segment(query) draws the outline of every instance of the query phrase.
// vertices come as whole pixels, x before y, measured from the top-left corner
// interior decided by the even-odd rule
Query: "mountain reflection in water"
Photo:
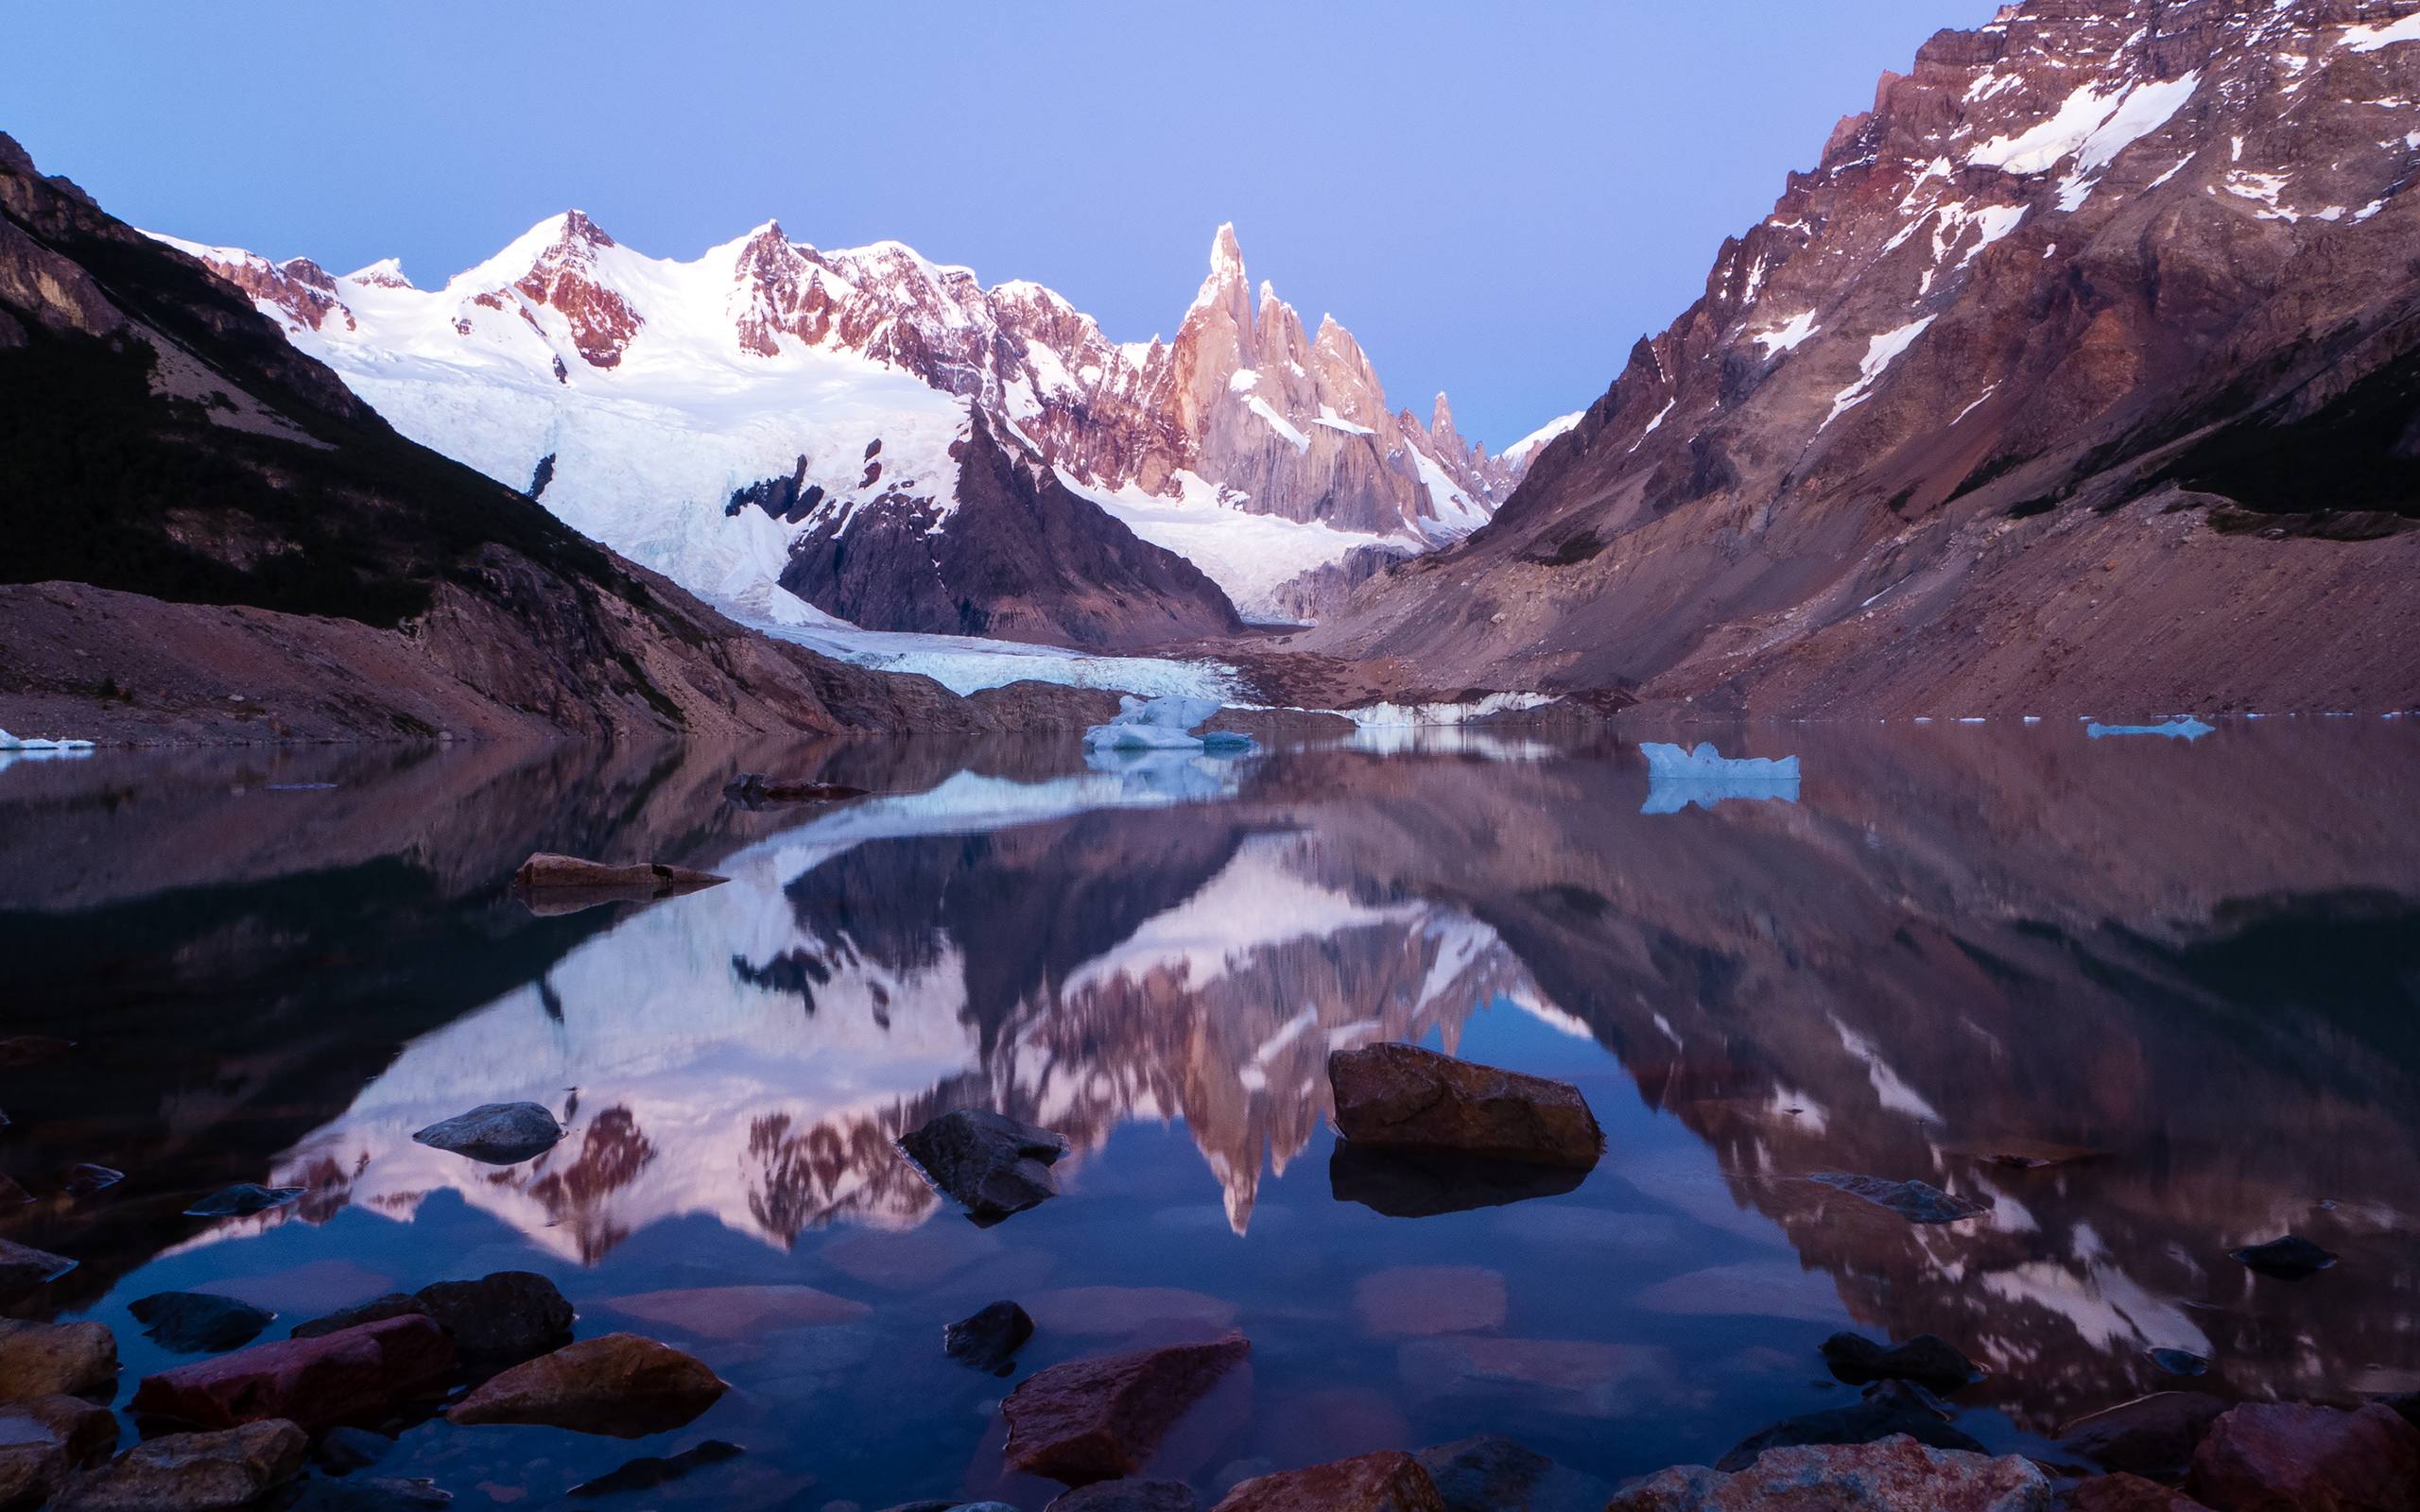
[[[433,1210],[535,1265],[611,1275],[624,1293],[708,1268],[847,1278],[846,1245],[890,1244],[877,1291],[973,1234],[896,1154],[892,1137],[952,1107],[988,1106],[1068,1135],[1061,1200],[1011,1222],[991,1277],[1198,1288],[1194,1321],[1276,1318],[1302,1339],[1393,1337],[1355,1288],[1385,1265],[1449,1258],[1500,1270],[1516,1298],[1510,1321],[1386,1353],[1371,1413],[1425,1435],[1507,1429],[1610,1475],[1674,1456],[1537,1422],[1694,1412],[1715,1452],[1766,1418],[1808,1406],[1806,1343],[1835,1326],[1951,1338],[1994,1372],[1973,1397],[2030,1432],[2165,1384],[2153,1348],[2205,1355],[2221,1390],[2323,1400],[2414,1383],[2420,1285],[2420,741],[2400,725],[2229,726],[2199,741],[2093,741],[2074,726],[1723,731],[1725,752],[1802,756],[1797,801],[1654,802],[1633,747],[1462,736],[1440,750],[1325,749],[1101,765],[1040,747],[282,754],[27,763],[0,775],[0,954],[31,966],[10,1030],[78,1039],[77,1057],[0,1087],[21,1181],[95,1159],[134,1173],[115,1203],[40,1203],[4,1231],[84,1259],[48,1307],[108,1316],[163,1264],[240,1276],[248,1251],[341,1230],[355,1249]],[[1614,1137],[1604,1168],[1571,1193],[1462,1193],[1447,1171],[1392,1210],[1329,1151],[1326,1053],[1380,1039],[1462,1045],[1582,1083]],[[501,885],[537,849],[710,867],[730,884],[655,905],[533,918]],[[563,1112],[572,1136],[540,1160],[496,1171],[411,1143],[409,1131],[477,1103],[527,1098]],[[1805,1176],[1836,1171],[1925,1180],[1991,1206],[1984,1219],[1922,1228]],[[718,796],[742,767],[877,788],[845,806],[749,813]],[[174,1216],[186,1192],[238,1178],[306,1186],[295,1209],[201,1229]],[[2294,1230],[2345,1257],[2304,1286],[2256,1281],[2225,1251]],[[1189,1209],[1213,1219],[1243,1258],[1184,1279],[1144,1231]],[[1266,1425],[1253,1444],[1273,1456],[1375,1444]],[[1261,1349],[1264,1389],[1318,1394],[1315,1367]],[[1153,1194],[1121,1238],[1084,1208]],[[1504,1363],[1556,1342],[1580,1365]],[[2088,1154],[2031,1169],[2013,1156]]]

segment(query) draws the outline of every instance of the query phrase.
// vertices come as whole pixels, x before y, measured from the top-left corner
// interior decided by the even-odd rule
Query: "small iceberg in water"
[[[2095,739],[2110,736],[2152,736],[2177,738],[2190,742],[2214,731],[2214,727],[2189,715],[2152,725],[2106,725],[2096,720],[2088,722],[2085,733]]]
[[[1128,695],[1120,698],[1120,713],[1107,724],[1089,728],[1084,734],[1084,747],[1091,751],[1180,750],[1184,751],[1246,751],[1253,747],[1250,737],[1223,731],[1199,735],[1189,732],[1218,715],[1223,707],[1215,699],[1171,695],[1145,700]]]
[[[1692,749],[1667,743],[1643,743],[1640,747],[1649,764],[1650,792],[1643,814],[1675,814],[1692,802],[1707,809],[1725,799],[1777,799],[1795,803],[1799,796],[1799,758],[1724,758],[1711,743],[1702,742]]]
[[[0,751],[25,752],[88,751],[95,747],[91,740],[61,738],[56,739],[42,737],[19,738],[0,729]]]

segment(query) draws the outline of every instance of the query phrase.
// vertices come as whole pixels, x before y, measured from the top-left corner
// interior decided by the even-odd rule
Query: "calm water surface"
[[[943,1358],[941,1326],[1003,1297],[1039,1321],[1017,1375],[1066,1358],[1240,1327],[1253,1355],[1169,1440],[1155,1469],[1212,1493],[1257,1470],[1498,1431],[1606,1479],[1718,1454],[1772,1418],[1847,1401],[1814,1352],[1831,1331],[1945,1334],[1994,1372],[1964,1397],[1961,1426],[1996,1448],[2034,1449],[2074,1416],[2166,1385],[2152,1349],[2204,1354],[2221,1393],[2337,1400],[2420,1382],[2420,723],[2230,722],[2203,739],[2087,738],[2076,723],[1702,730],[1730,751],[1803,757],[1794,797],[1655,791],[1629,736],[1549,744],[1515,732],[1094,770],[1060,745],[637,751],[563,747],[99,756],[0,768],[0,932],[8,1033],[69,1037],[72,1056],[0,1074],[0,1167],[36,1195],[0,1231],[82,1261],[16,1314],[109,1322],[133,1381],[176,1360],[143,1336],[127,1304],[167,1289],[222,1291],[300,1320],[381,1293],[514,1267],[548,1274],[579,1307],[583,1335],[629,1326],[690,1348],[735,1388],[688,1429],[634,1444],[538,1429],[419,1427],[401,1437],[380,1472],[435,1477],[464,1506],[545,1506],[626,1459],[721,1437],[748,1452],[629,1504],[810,1507],[982,1493],[1038,1512],[1057,1487],[1002,1472],[999,1381]],[[1400,1039],[1577,1082],[1609,1134],[1606,1160],[1575,1189],[1523,1198],[1357,1168],[1327,1128],[1327,1051]],[[1067,1134],[1062,1197],[990,1229],[972,1226],[903,1163],[892,1136],[959,1106],[989,1106]],[[730,885],[654,905],[536,916],[505,885],[532,850],[710,866]],[[412,1144],[409,1131],[476,1104],[522,1098],[563,1111],[573,1131],[548,1157],[501,1171]],[[763,1282],[828,1293],[814,1316],[646,1321],[619,1309],[646,1292]],[[1983,1219],[1920,1228],[1804,1177],[1817,1171],[1922,1178],[1991,1205]],[[855,805],[750,813],[718,790],[740,768],[821,776],[881,790]],[[2341,1265],[2300,1285],[2253,1279],[2225,1252],[2292,1230],[2342,1253]],[[217,1224],[179,1215],[193,1198],[239,1179],[309,1188],[293,1210]],[[2040,1143],[2103,1152],[2084,1163],[2012,1170],[1990,1157]],[[59,1175],[88,1160],[130,1173],[99,1196],[59,1196]]]

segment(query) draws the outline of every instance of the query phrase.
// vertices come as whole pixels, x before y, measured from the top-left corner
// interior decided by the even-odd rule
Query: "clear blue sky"
[[[1790,168],[1810,166],[1828,130],[1936,28],[1988,21],[1996,0],[1793,0],[1401,3],[806,3],[631,0],[419,0],[263,9],[171,0],[55,0],[11,8],[12,69],[0,117],[47,171],[69,174],[119,215],[153,230],[350,268],[392,254],[425,286],[478,260],[544,215],[576,204],[630,246],[686,258],[769,217],[822,247],[893,237],[994,282],[1022,276],[1054,286],[1122,340],[1171,333],[1201,278],[1216,224],[1235,221],[1249,266],[1311,319],[1330,309],[1363,340],[1395,403],[1424,414],[1438,387],[1451,391],[1463,431],[1497,446],[1602,391],[1637,336],[1662,328],[1699,293],[1720,239],[1762,218]]]

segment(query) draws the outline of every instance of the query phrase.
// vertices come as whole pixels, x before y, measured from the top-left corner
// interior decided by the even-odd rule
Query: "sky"
[[[1460,430],[1496,448],[1603,391],[1638,338],[1662,329],[1699,295],[1720,242],[1765,216],[1790,169],[1810,168],[1830,129],[1937,28],[1988,21],[1996,0],[1737,0],[1707,7],[1661,0],[1257,3],[741,3],[737,0],[376,0],[273,11],[165,0],[16,7],[11,43],[43,67],[11,70],[0,118],[45,171],[73,177],[116,215],[145,228],[347,270],[393,254],[424,287],[480,260],[544,216],[576,206],[637,250],[685,259],[772,217],[795,239],[830,249],[891,237],[994,283],[1023,277],[1054,287],[1120,341],[1171,334],[1202,277],[1216,226],[1233,221],[1253,280],[1269,279],[1309,324],[1330,311],[1358,336],[1395,404],[1426,416],[1435,391],[1450,391]]]

